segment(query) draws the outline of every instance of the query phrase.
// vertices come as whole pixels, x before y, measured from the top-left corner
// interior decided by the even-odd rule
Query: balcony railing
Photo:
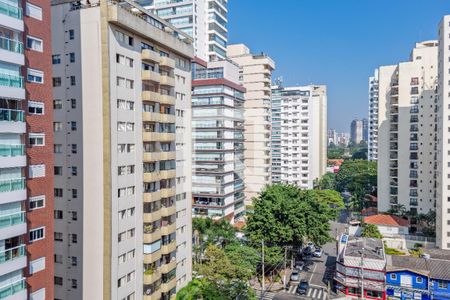
[[[8,4],[0,0],[0,14],[2,14],[18,19],[23,19],[23,15],[22,8]]]
[[[19,88],[24,88],[24,81],[22,76],[17,76],[1,73],[0,74],[0,85],[3,86]]]
[[[0,299],[3,299],[13,295],[25,289],[25,279],[21,279],[17,281],[6,285],[1,287],[0,288]]]
[[[8,109],[0,108],[0,121],[9,121],[20,122],[24,122],[24,111],[20,110]]]
[[[6,157],[23,156],[25,152],[24,151],[24,145],[22,144],[13,145],[5,144],[0,144],[0,157]]]
[[[17,258],[25,256],[25,245],[19,245],[19,246],[2,251],[0,251],[0,264],[13,260]]]
[[[0,228],[2,228],[15,225],[20,224],[25,222],[25,212],[22,211],[22,212],[15,213],[7,215],[0,216]]]
[[[5,50],[17,53],[23,54],[23,43],[19,42],[21,41],[13,40],[4,37],[0,37],[0,48]]]
[[[18,178],[14,179],[8,179],[0,180],[0,193],[4,192],[8,192],[25,189],[25,178]]]

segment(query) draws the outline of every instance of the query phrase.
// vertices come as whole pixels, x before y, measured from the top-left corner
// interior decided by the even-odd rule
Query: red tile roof
[[[406,220],[400,217],[393,215],[377,214],[379,215],[368,216],[364,218],[364,222],[369,224],[380,225],[392,226],[401,227],[406,227],[410,226],[408,220]]]

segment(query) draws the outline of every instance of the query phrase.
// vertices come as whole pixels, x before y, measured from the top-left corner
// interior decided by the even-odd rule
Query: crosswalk
[[[299,295],[297,296],[301,299],[305,299],[306,298],[308,299],[323,300],[327,299],[327,292],[324,288],[318,287],[310,286],[308,290],[306,295]],[[274,299],[274,298],[278,293],[279,295],[286,294],[290,294],[295,295],[296,293],[296,285],[291,285],[288,290],[277,293],[275,292],[268,292],[270,291],[265,292],[263,296],[261,298],[261,291],[257,290],[256,291],[257,299],[270,300]]]

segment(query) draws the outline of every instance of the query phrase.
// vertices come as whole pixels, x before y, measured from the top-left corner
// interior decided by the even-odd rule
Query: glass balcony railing
[[[0,48],[5,50],[18,53],[23,54],[23,43],[19,42],[21,41],[13,40],[4,37],[0,37]]]
[[[6,74],[0,73],[0,85],[3,86],[19,88],[24,88],[24,81],[22,76],[17,76]]]
[[[0,121],[5,121],[20,122],[24,122],[24,111],[21,110],[7,109],[0,108]]]
[[[8,4],[0,0],[0,14],[6,15],[17,19],[23,19],[23,13],[22,8]]]
[[[25,289],[25,279],[21,279],[17,281],[4,286],[0,287],[0,299],[3,299],[11,296]]]
[[[23,144],[10,145],[8,144],[0,144],[0,157],[8,157],[23,156],[25,153],[25,148]]]
[[[6,250],[0,251],[0,264],[25,256],[25,245],[19,245],[19,246],[12,248]]]
[[[25,222],[25,212],[21,211],[23,212],[19,212],[7,215],[0,216],[0,228],[8,227],[11,226],[23,223]]]
[[[17,178],[15,179],[0,179],[0,193],[4,192],[8,192],[25,189],[25,178]]]

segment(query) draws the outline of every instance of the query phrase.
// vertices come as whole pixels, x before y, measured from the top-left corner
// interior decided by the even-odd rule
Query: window
[[[53,124],[53,128],[54,132],[57,132],[62,131],[63,127],[61,122],[54,122]]]
[[[72,198],[77,198],[77,189],[72,189]]]
[[[72,154],[76,154],[77,152],[77,144],[71,144],[71,152]]]
[[[55,64],[60,64],[61,62],[61,55],[57,54],[58,55],[52,55],[52,64],[57,65]]]
[[[391,274],[390,275],[391,280],[397,280],[397,275],[393,273]]]
[[[69,59],[70,63],[74,63],[75,61],[75,53],[71,52],[73,53],[69,53]]]
[[[39,227],[41,228],[38,228],[30,230],[29,234],[29,238],[30,242],[31,242],[43,239],[45,238],[45,228],[43,227]]]
[[[71,242],[75,244],[77,243],[77,234],[73,234],[69,235],[71,236]]]
[[[76,84],[76,77],[74,76],[70,76],[70,80],[71,86],[75,86]]]
[[[43,115],[44,113],[44,104],[43,102],[39,102],[29,101],[28,104],[28,110],[29,114]]]
[[[58,99],[54,99],[53,102],[53,108],[56,109],[62,109],[62,100]]]
[[[54,254],[54,262],[57,263],[62,264],[62,255],[58,254]]]
[[[62,286],[63,284],[63,279],[62,277],[54,276],[54,283],[55,285],[59,285]]]
[[[37,165],[30,165],[29,168],[29,178],[38,178],[45,177],[45,164],[39,164]]]
[[[77,266],[77,257],[76,256],[72,256],[71,259],[71,265],[73,266]]]
[[[71,217],[73,221],[76,221],[77,219],[77,212],[73,211],[72,213],[71,211]]]
[[[45,206],[45,196],[43,195],[39,196],[31,197],[29,199],[29,209],[32,210],[38,209],[40,208],[44,208]]]
[[[69,35],[69,40],[74,40],[75,33],[73,29],[71,29],[68,31]]]
[[[61,86],[62,83],[61,78],[62,77],[53,77],[52,80],[53,87],[57,87]]]
[[[72,176],[77,176],[77,167],[76,166],[72,166],[71,168],[71,172]]]
[[[37,20],[42,20],[42,11],[41,7],[31,4],[27,2],[26,5],[26,15],[32,18],[39,19]]]
[[[448,287],[448,281],[442,280],[437,280],[438,284],[438,287],[441,289],[447,289]]]
[[[44,74],[42,71],[33,69],[27,69],[27,79],[29,82],[36,83],[40,83],[40,84],[44,83]]]
[[[28,141],[31,147],[44,146],[45,146],[45,134],[41,133],[30,133],[28,136]]]
[[[71,129],[72,131],[76,131],[77,129],[77,123],[75,121],[71,121]]]
[[[423,282],[423,278],[419,276],[417,277],[416,278],[416,282],[418,283],[422,283]]]
[[[62,153],[62,145],[60,144],[54,144],[54,153]]]
[[[54,232],[54,240],[57,241],[63,241],[63,233],[59,232]]]
[[[35,51],[43,52],[43,40],[35,37],[29,36],[27,36],[26,41],[26,45],[28,49],[31,49]]]
[[[63,211],[59,210],[54,210],[54,219],[63,219]]]
[[[63,175],[63,168],[60,166],[54,166],[54,175]]]
[[[73,99],[70,99],[71,104],[71,108],[74,109],[76,108],[76,99],[72,98]]]
[[[60,188],[54,188],[54,196],[57,197],[63,197],[63,190]]]

